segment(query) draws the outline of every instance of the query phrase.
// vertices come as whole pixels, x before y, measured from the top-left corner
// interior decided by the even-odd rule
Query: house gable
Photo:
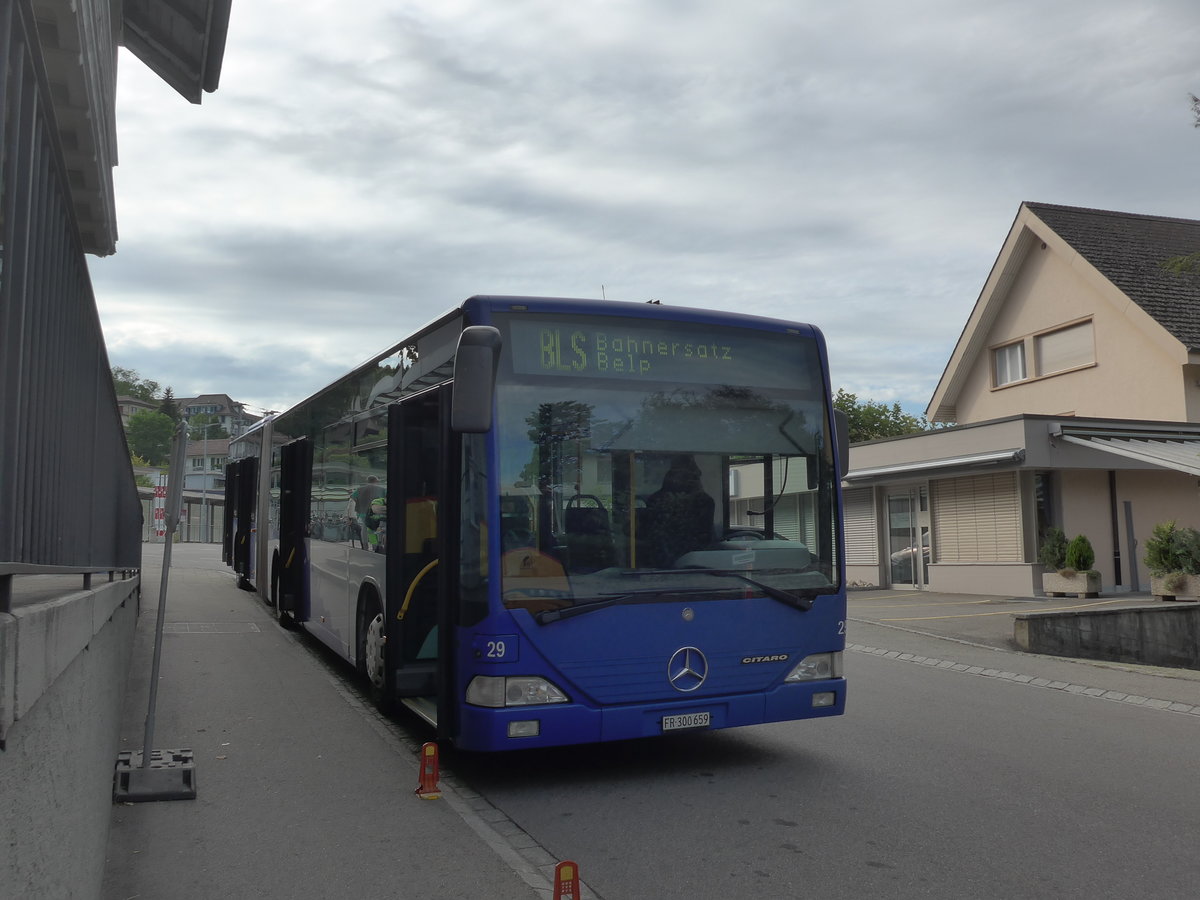
[[[1200,300],[1200,277],[1167,272],[1160,263],[1185,248],[1188,233],[1200,249],[1200,223],[1023,203],[926,411],[933,421],[967,423],[1023,413],[1062,415],[1121,416],[1146,419],[1187,420],[1200,408],[1200,389],[1187,364],[1200,361],[1182,340]],[[1131,229],[1139,234],[1137,251],[1098,249],[1103,234],[1116,243],[1126,239]],[[1174,243],[1155,241],[1164,220]],[[1167,300],[1154,293],[1154,285],[1162,282]],[[1196,315],[1195,340],[1200,344],[1200,315]],[[1061,224],[1063,235],[1042,218]],[[1176,323],[1171,331],[1157,317]]]

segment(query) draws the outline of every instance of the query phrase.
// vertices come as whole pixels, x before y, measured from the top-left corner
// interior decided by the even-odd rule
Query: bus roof
[[[720,310],[666,305],[655,302],[639,302],[598,299],[481,294],[472,296],[428,322],[416,331],[372,356],[343,375],[277,415],[282,416],[306,406],[354,378],[377,368],[381,362],[438,335],[439,331],[456,320],[467,319],[469,324],[490,320],[493,313],[519,311],[607,316],[668,320],[683,320],[704,324],[745,327],[762,330],[817,335],[820,331],[814,326],[803,323]]]

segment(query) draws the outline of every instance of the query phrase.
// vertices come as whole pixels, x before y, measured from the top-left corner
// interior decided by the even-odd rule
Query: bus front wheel
[[[362,617],[364,625],[360,640],[359,669],[365,679],[370,698],[377,708],[386,712],[390,710],[391,704],[387,692],[387,683],[384,652],[385,636],[383,613],[377,600],[372,597],[367,600]]]

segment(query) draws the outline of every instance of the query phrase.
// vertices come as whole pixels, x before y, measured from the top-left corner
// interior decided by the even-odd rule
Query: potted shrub
[[[1043,592],[1048,596],[1063,596],[1071,593],[1081,598],[1098,596],[1101,585],[1100,573],[1092,568],[1095,557],[1090,540],[1084,535],[1077,535],[1068,544],[1061,529],[1053,528],[1047,531],[1039,558],[1043,565],[1052,570],[1043,574]]]
[[[1164,601],[1175,600],[1179,595],[1193,599],[1200,598],[1200,532],[1192,528],[1178,528],[1173,520],[1155,526],[1152,537],[1146,541],[1144,561],[1151,575],[1151,594]]]

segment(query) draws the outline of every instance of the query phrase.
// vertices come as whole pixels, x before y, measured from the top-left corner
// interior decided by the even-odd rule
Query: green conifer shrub
[[[1086,536],[1081,534],[1073,538],[1067,546],[1065,558],[1065,568],[1074,570],[1078,572],[1091,571],[1095,558],[1094,552],[1090,541]]]

